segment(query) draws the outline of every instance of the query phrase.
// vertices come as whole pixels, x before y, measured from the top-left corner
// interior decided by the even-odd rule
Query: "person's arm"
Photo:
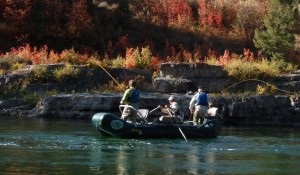
[[[120,102],[120,104],[125,104],[129,102],[130,90],[131,89],[127,89],[124,94]]]
[[[189,107],[190,110],[194,110],[196,102],[197,96],[198,98],[198,94],[197,94],[193,96],[190,102]]]
[[[210,108],[212,105],[212,99],[210,95],[208,93],[207,95],[207,99],[208,107]]]

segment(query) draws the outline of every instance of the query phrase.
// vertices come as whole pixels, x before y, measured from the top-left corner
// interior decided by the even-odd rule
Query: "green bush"
[[[41,82],[43,82],[49,79],[50,73],[47,69],[47,66],[40,65],[40,66],[35,67],[35,68],[31,73],[30,77],[30,81]]]
[[[70,64],[66,64],[66,66],[61,68],[56,69],[53,73],[54,73],[54,76],[57,81],[61,82],[67,80],[69,77],[76,78],[79,76],[80,72],[80,70],[76,68],[72,65]]]
[[[116,57],[118,58],[112,60],[112,67],[117,68],[123,68],[124,66],[125,60],[126,59],[120,56]]]
[[[22,68],[27,65],[30,64],[31,64],[29,60],[28,59],[13,55],[14,54],[7,54],[1,57],[0,58],[0,68],[1,70],[5,70],[9,71],[14,70],[21,68]]]
[[[229,75],[238,79],[238,80],[255,79],[259,79],[263,78],[274,77],[277,75],[284,73],[290,72],[297,69],[297,66],[292,64],[293,63],[288,63],[281,59],[279,61],[278,59],[269,61],[268,60],[256,61],[250,61],[252,62],[241,60],[243,59],[233,59],[223,67],[227,71],[228,71]]]
[[[228,72],[229,76],[235,77],[236,78],[240,80],[252,79],[253,78],[258,78],[258,77],[261,73],[259,69],[255,68],[252,63],[244,61],[241,59],[234,59],[229,62],[229,63],[224,66],[225,70]]]
[[[26,93],[22,95],[22,99],[24,103],[30,107],[35,107],[38,102],[39,101],[41,97],[35,93]]]
[[[144,69],[145,68],[149,68],[151,69],[153,57],[152,58],[152,53],[150,49],[149,50],[149,46],[147,47],[143,47],[139,53],[139,48],[136,48],[134,52],[135,54],[136,64],[136,68]]]

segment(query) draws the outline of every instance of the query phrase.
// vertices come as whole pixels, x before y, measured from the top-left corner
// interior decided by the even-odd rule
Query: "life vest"
[[[139,98],[140,94],[139,95],[139,90],[135,89],[133,89],[131,93],[131,94],[129,102],[134,102],[132,103],[139,102]]]
[[[197,101],[196,105],[197,103],[197,105],[208,106],[207,95],[206,93],[200,93],[198,96]]]

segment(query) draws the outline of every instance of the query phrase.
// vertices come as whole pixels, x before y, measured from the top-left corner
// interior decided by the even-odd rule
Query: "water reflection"
[[[101,159],[99,165],[91,168],[92,170],[106,174],[108,173],[117,174],[221,174],[264,174],[270,171],[279,172],[296,172],[296,170],[286,170],[282,169],[283,164],[288,167],[298,168],[296,163],[300,156],[298,155],[300,152],[298,144],[300,143],[299,137],[293,139],[277,137],[261,137],[254,133],[253,137],[229,136],[221,136],[215,139],[203,140],[191,140],[187,142],[183,140],[132,140],[99,138],[98,143],[104,143],[109,142],[109,145],[101,144],[101,150],[98,146],[93,149],[98,149],[96,158]],[[295,154],[290,151],[294,150]]]
[[[299,165],[300,155],[300,132],[286,128],[225,128],[219,137],[212,139],[197,139],[185,141],[184,139],[159,139],[139,140],[129,139],[107,138],[101,136],[94,129],[89,121],[67,120],[44,120],[38,119],[34,120],[0,121],[0,171],[4,174],[16,175],[23,174],[29,175],[44,174],[70,174],[74,175],[79,174],[122,174],[126,175],[137,174],[141,175],[146,174],[253,174],[297,174],[300,169]]]
[[[124,174],[175,174],[179,173],[188,174],[193,174],[206,173],[213,174],[217,172],[215,155],[216,149],[214,143],[210,144],[210,141],[205,142],[193,141],[187,143],[183,140],[167,140],[163,141],[159,140],[133,140],[111,139],[104,138],[99,140],[100,143],[105,143],[108,139],[111,144],[107,145],[95,145],[91,151],[92,161],[99,161],[99,164],[91,167],[91,171],[96,171],[100,173]],[[206,148],[210,146],[210,150]]]

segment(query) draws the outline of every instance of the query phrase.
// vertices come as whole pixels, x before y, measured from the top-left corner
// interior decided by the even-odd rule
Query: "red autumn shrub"
[[[198,3],[198,16],[200,25],[205,28],[211,28],[211,27],[215,28],[222,29],[223,25],[223,10],[220,8],[222,7],[214,6],[213,2],[206,0],[199,0]]]
[[[86,32],[93,27],[91,16],[89,15],[86,2],[88,1],[84,0],[77,0],[79,1],[75,1],[72,5],[71,11],[67,14],[68,21],[67,24],[68,33],[75,37],[77,37],[81,35]]]
[[[219,61],[220,64],[222,65],[226,65],[231,59],[229,50],[225,50],[223,56],[220,56]]]
[[[254,60],[254,56],[253,52],[249,51],[251,50],[249,49],[244,48],[243,50],[243,54],[244,58],[243,56],[244,60],[245,60],[249,62],[255,61]]]
[[[165,0],[168,6],[168,12],[167,10],[168,20],[168,24],[171,25],[175,25],[179,27],[183,27],[184,28],[190,25],[192,20],[192,9],[188,1],[184,0]]]

